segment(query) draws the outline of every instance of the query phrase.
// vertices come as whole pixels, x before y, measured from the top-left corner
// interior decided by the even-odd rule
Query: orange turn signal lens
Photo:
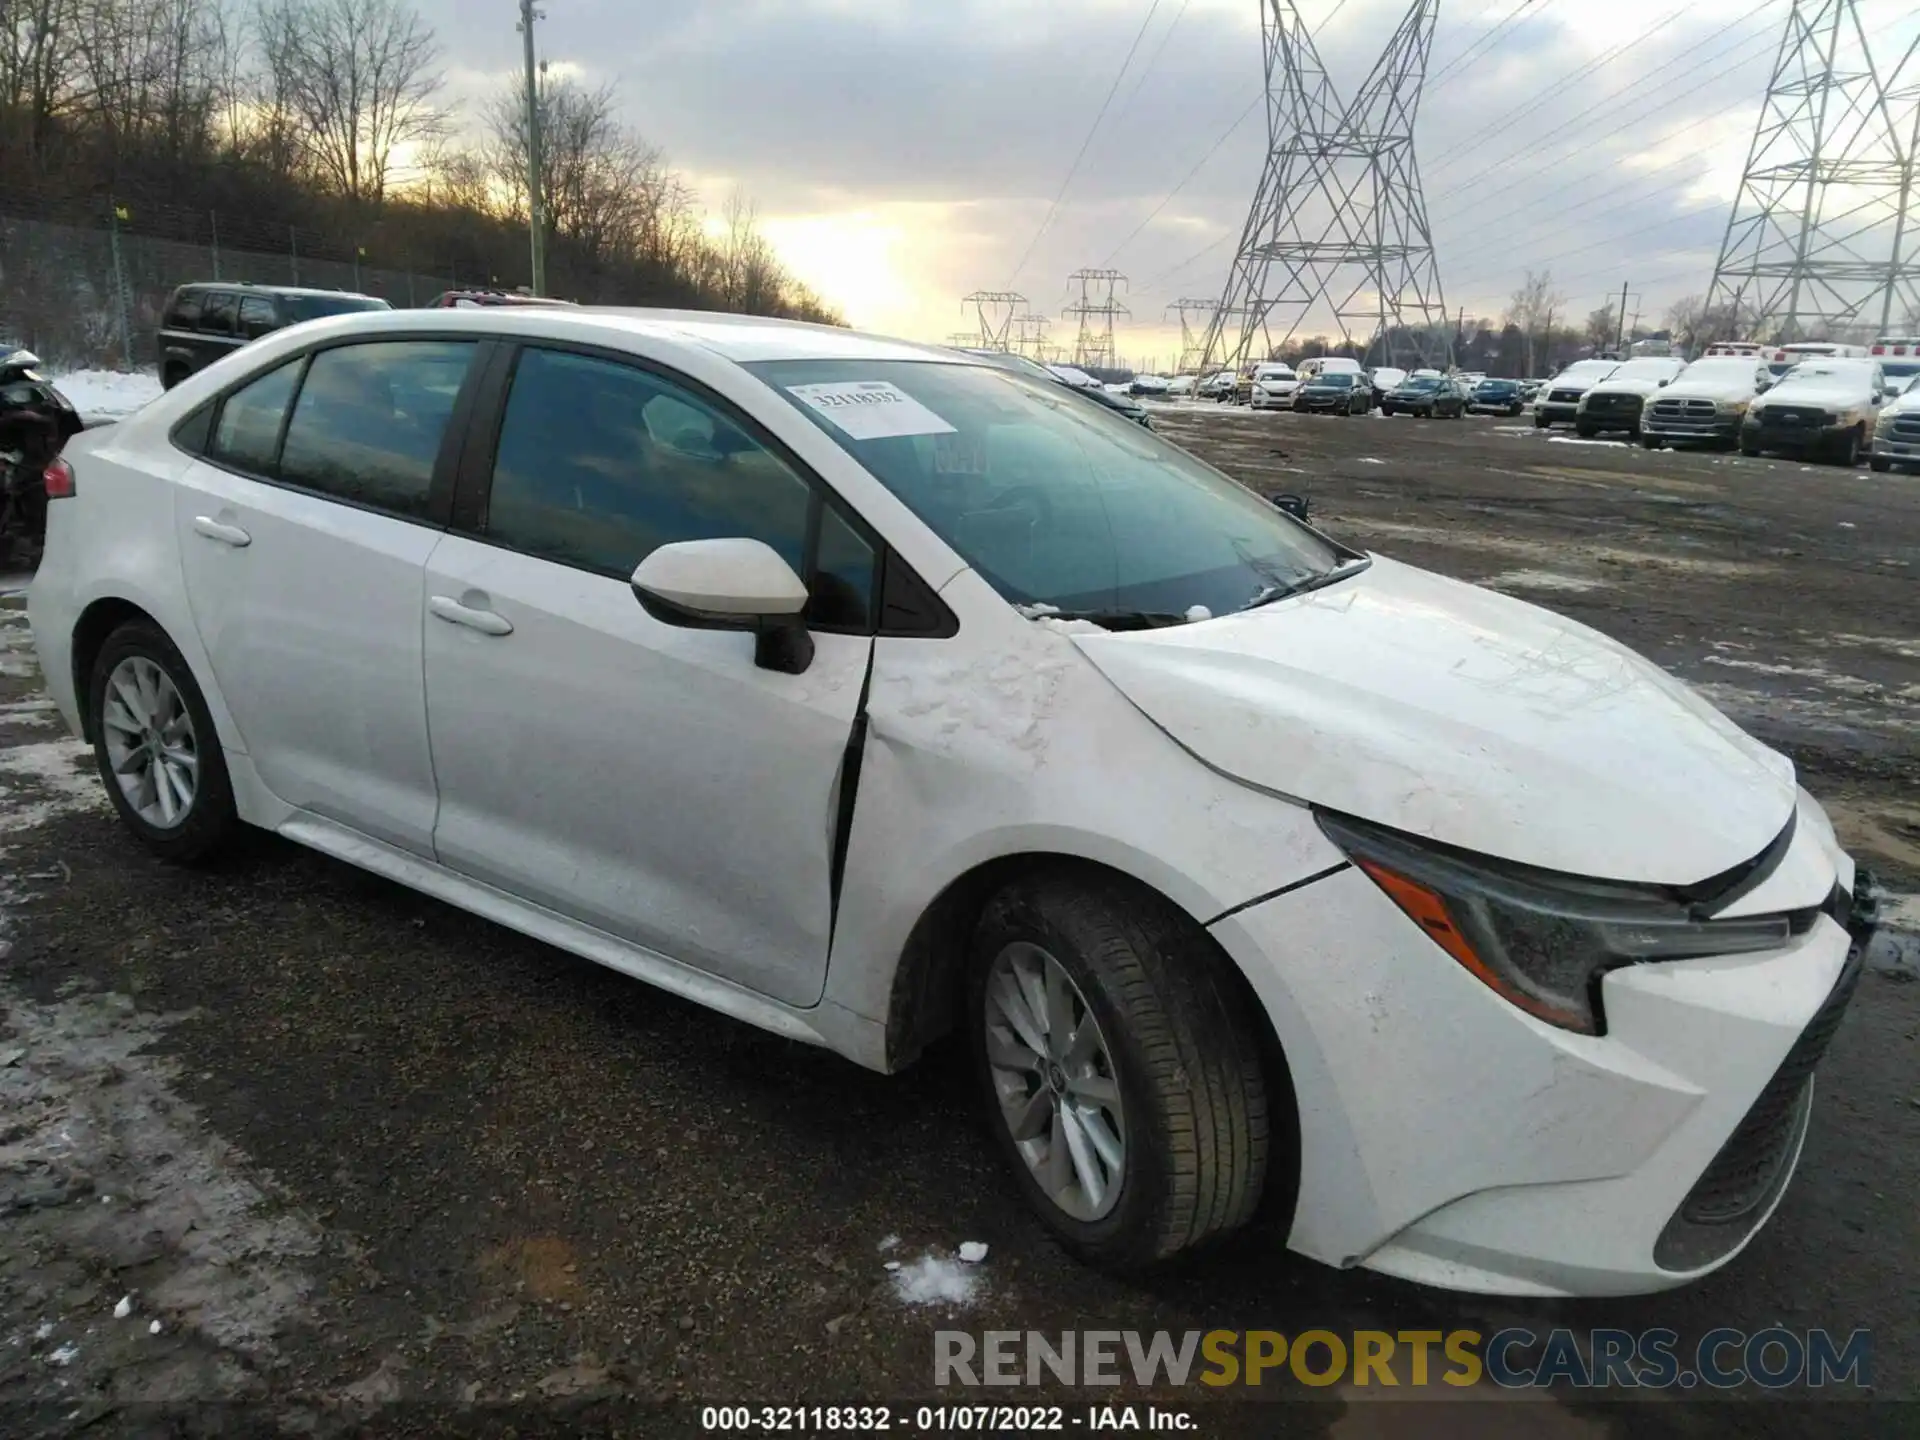
[[[1440,947],[1483,983],[1514,1005],[1554,1025],[1590,1033],[1594,1026],[1588,1016],[1551,1004],[1519,989],[1480,957],[1468,937],[1452,918],[1445,898],[1438,892],[1371,859],[1356,856],[1355,863]]]

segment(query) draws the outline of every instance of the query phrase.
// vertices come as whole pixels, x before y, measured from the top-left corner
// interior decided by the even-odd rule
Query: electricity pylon
[[[1113,328],[1115,317],[1132,313],[1115,298],[1116,287],[1125,285],[1127,277],[1115,270],[1087,268],[1074,272],[1068,280],[1079,285],[1079,299],[1062,308],[1063,315],[1077,316],[1079,321],[1073,363],[1079,367],[1105,368],[1113,365],[1115,352]]]
[[[978,291],[963,298],[963,310],[970,305],[976,310],[978,322],[978,347],[1005,352],[1012,348],[1012,337],[1016,316],[1022,312],[1028,303],[1024,295],[1008,291]]]
[[[1201,344],[1202,360],[1238,366],[1267,355],[1293,337],[1314,306],[1325,303],[1343,340],[1354,345],[1356,325],[1363,329],[1370,358],[1379,363],[1440,366],[1451,362],[1452,340],[1414,153],[1413,132],[1440,0],[1413,0],[1360,89],[1342,104],[1293,0],[1261,0],[1267,95],[1268,153],[1225,288]]]
[[[1882,332],[1920,308],[1920,189],[1916,184],[1916,151],[1920,149],[1920,37],[1887,69],[1876,63],[1855,0],[1794,0],[1710,286],[1707,306],[1728,315],[1741,334],[1763,339],[1829,338],[1875,326]]]
[[[1197,369],[1203,357],[1203,344],[1206,332],[1205,325],[1197,331],[1190,321],[1189,316],[1203,316],[1210,322],[1218,308],[1218,301],[1209,299],[1180,298],[1166,308],[1166,313],[1178,313],[1181,327],[1181,345],[1176,368],[1177,373],[1185,373]]]
[[[1015,316],[1015,346],[1018,353],[1044,363],[1050,350],[1046,340],[1046,331],[1051,322],[1046,315],[1028,312]]]

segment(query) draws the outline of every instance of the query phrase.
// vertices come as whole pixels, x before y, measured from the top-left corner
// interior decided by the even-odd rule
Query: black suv
[[[342,313],[393,308],[383,299],[348,292],[220,282],[196,282],[177,287],[169,301],[158,337],[159,363],[163,386],[169,388],[248,342],[290,324]]]

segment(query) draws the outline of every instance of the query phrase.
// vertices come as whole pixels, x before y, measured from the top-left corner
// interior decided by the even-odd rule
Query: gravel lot
[[[753,1031],[267,836],[216,873],[173,873],[148,860],[113,821],[85,758],[39,693],[16,579],[0,607],[0,1001],[0,1431],[147,1434],[164,1404],[244,1402],[211,1415],[285,1433],[460,1432],[550,1420],[641,1435],[697,1428],[699,1403],[935,1399],[932,1331],[1006,1329],[1670,1327],[1689,1338],[1715,1326],[1872,1329],[1875,1400],[1819,1416],[1778,1400],[1649,1398],[1616,1410],[1579,1398],[1464,1406],[1379,1405],[1342,1385],[1239,1412],[1192,1402],[1200,1433],[1622,1435],[1912,1432],[1920,1386],[1920,1165],[1920,764],[1920,478],[1546,438],[1515,422],[1299,417],[1192,406],[1164,411],[1163,429],[1259,489],[1310,491],[1316,523],[1342,539],[1533,599],[1613,634],[1690,680],[1748,728],[1791,754],[1850,844],[1902,897],[1824,1070],[1803,1168],[1774,1222],[1726,1272],[1678,1294],[1604,1303],[1505,1302],[1455,1297],[1291,1259],[1263,1232],[1144,1282],[1123,1284],[1076,1269],[1024,1215],[967,1103],[952,1054],[891,1080]],[[991,1246],[965,1298],[913,1305],[899,1277],[972,1239]]]

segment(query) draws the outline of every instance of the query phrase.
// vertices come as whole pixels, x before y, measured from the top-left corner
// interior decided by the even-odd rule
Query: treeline
[[[101,227],[232,249],[295,250],[319,258],[510,287],[529,280],[526,123],[519,87],[510,82],[470,107],[455,106],[446,91],[440,41],[405,0],[0,0],[0,212],[20,218]],[[838,322],[840,317],[782,267],[743,197],[733,198],[715,234],[690,187],[661,153],[622,120],[618,93],[543,70],[539,99],[548,292],[587,303],[675,305]]]

